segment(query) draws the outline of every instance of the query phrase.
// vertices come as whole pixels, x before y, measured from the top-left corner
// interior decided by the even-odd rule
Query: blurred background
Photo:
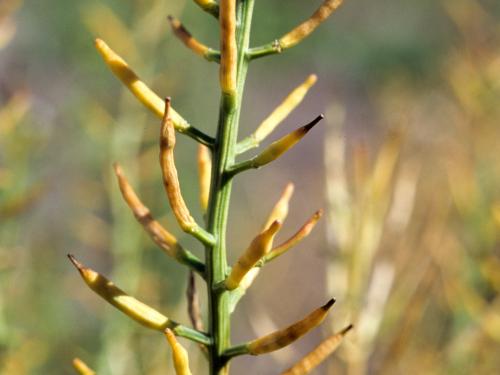
[[[290,215],[279,239],[287,239],[317,208],[326,208],[326,217],[314,232],[293,251],[266,267],[234,313],[233,342],[238,343],[291,324],[333,296],[338,299],[327,323],[290,347],[268,356],[238,358],[232,364],[233,373],[278,374],[315,346],[325,336],[353,321],[355,328],[338,352],[315,372],[319,374],[499,374],[500,370],[500,145],[500,3],[496,0],[347,0],[337,13],[299,46],[280,55],[258,60],[251,66],[244,101],[240,136],[248,135],[292,89],[313,72],[320,80],[300,106],[269,139],[273,140],[324,112],[327,120],[285,157],[261,170],[249,172],[237,180],[232,202],[229,231],[230,259],[234,260],[256,233],[288,180],[297,184]],[[178,17],[198,39],[212,46],[218,46],[218,24],[191,1],[142,0],[32,1],[1,0],[0,5],[0,374],[71,374],[71,359],[78,356],[103,375],[173,374],[169,350],[162,335],[137,325],[92,294],[66,259],[69,251],[88,265],[111,278],[121,288],[177,320],[188,324],[185,297],[187,271],[155,248],[122,201],[112,173],[111,162],[120,161],[131,182],[158,219],[201,257],[201,248],[178,230],[161,185],[157,142],[160,121],[148,113],[112,75],[93,48],[93,38],[100,36],[116,51],[162,96],[172,96],[175,108],[194,125],[213,135],[215,131],[218,105],[218,67],[192,54],[173,35],[166,20],[168,13]],[[311,14],[321,1],[257,0],[251,44],[258,45],[279,37]],[[179,136],[176,157],[184,196],[199,219],[195,143]],[[206,374],[205,363],[196,346],[183,341],[191,354],[193,374]],[[198,289],[205,309],[204,285],[198,279]]]

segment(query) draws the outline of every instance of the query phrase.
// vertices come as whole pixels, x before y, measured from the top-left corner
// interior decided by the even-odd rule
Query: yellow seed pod
[[[216,17],[220,16],[219,15],[219,6],[215,0],[194,0],[195,3],[199,5],[202,9],[210,13]]]
[[[225,282],[225,285],[228,290],[233,290],[237,288],[248,272],[252,270],[257,263],[268,253],[272,246],[274,237],[281,227],[281,223],[278,221],[274,221],[268,229],[261,233],[252,241],[250,245],[240,257],[233,267],[231,272]]]
[[[257,144],[259,143],[264,139],[294,110],[303,100],[309,89],[317,82],[317,75],[312,74],[300,85],[292,91],[274,111],[261,123],[255,132],[251,136]]]
[[[274,142],[270,145],[259,155],[252,159],[251,163],[253,168],[258,168],[267,164],[275,160],[301,140],[316,124],[325,117],[321,115],[314,120],[310,123],[298,129],[278,140]]]
[[[129,66],[124,59],[115,52],[101,39],[96,39],[95,44],[96,48],[101,55],[105,62],[111,70],[123,83],[141,103],[159,117],[163,117],[165,105],[163,100],[146,85]],[[172,108],[171,113],[172,120],[177,130],[186,130],[189,126],[185,120]]]
[[[198,153],[197,157],[198,165],[199,178],[200,192],[200,204],[203,212],[206,212],[208,206],[210,190],[211,183],[212,163],[211,159],[210,150],[205,146],[200,144],[198,147]]]
[[[112,282],[100,274],[77,261],[74,256],[68,255],[69,259],[78,270],[86,284],[96,293],[109,303],[125,314],[139,323],[149,328],[163,332],[170,324],[170,320],[166,317],[151,307],[128,295],[124,291],[119,288]]]
[[[294,46],[307,37],[342,4],[343,0],[325,0],[322,4],[310,18],[279,39],[279,45],[283,50]]]
[[[353,325],[349,325],[341,331],[334,334],[329,337],[298,362],[294,366],[282,373],[282,375],[305,375],[309,373],[320,364],[338,348],[346,334],[353,328]]]
[[[97,374],[80,359],[78,358],[74,358],[72,362],[72,364],[75,370],[81,375],[94,375]]]
[[[170,344],[172,351],[172,356],[175,370],[177,375],[190,375],[192,374],[189,367],[189,361],[188,354],[186,350],[177,340],[174,334],[171,330],[167,328],[164,332],[168,343]]]
[[[115,163],[114,166],[114,170],[117,177],[121,193],[128,206],[129,206],[137,220],[144,228],[156,244],[170,256],[176,258],[179,254],[179,246],[177,239],[169,232],[157,221],[152,216],[149,209],[143,204],[129,183],[123,172],[123,171],[119,164]]]
[[[174,160],[174,150],[176,141],[175,132],[172,120],[170,116],[171,110],[170,99],[166,99],[165,104],[165,114],[162,121],[160,137],[160,163],[162,171],[163,181],[169,202],[176,218],[183,231],[190,232],[197,226],[186,205],[182,196],[176,168]]]
[[[312,329],[316,327],[323,321],[332,305],[334,304],[335,300],[331,299],[327,304],[315,310],[302,320],[288,327],[252,341],[246,345],[250,354],[255,355],[263,354],[278,350],[289,345],[307,333]]]
[[[219,4],[219,18],[220,22],[221,48],[220,71],[220,83],[222,92],[229,95],[234,95],[236,91],[237,71],[237,57],[236,34],[236,0],[221,0]]]
[[[187,47],[197,54],[204,57],[209,50],[209,48],[194,38],[191,34],[183,25],[179,20],[169,14],[168,19],[172,29],[174,33],[183,43]]]
[[[269,252],[264,259],[264,262],[268,262],[281,255],[296,245],[311,233],[311,232],[323,214],[323,210],[318,210],[296,233],[284,242],[274,248]]]
[[[289,203],[294,191],[294,183],[288,183],[278,201],[273,208],[266,222],[262,228],[262,231],[266,229],[275,221],[284,222],[288,214],[289,208]]]

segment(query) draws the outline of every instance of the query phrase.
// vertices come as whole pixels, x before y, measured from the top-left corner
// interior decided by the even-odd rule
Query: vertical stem
[[[207,277],[209,308],[209,332],[213,340],[209,355],[211,375],[222,375],[228,373],[228,366],[222,355],[223,351],[230,346],[230,316],[228,302],[228,292],[222,291],[216,286],[227,277],[226,232],[232,181],[225,173],[234,162],[240,112],[244,86],[248,64],[246,53],[248,48],[254,0],[237,0],[237,46],[238,52],[237,89],[235,95],[222,94],[220,108],[218,127],[213,154],[212,182],[208,212],[208,229],[216,238],[216,245],[206,247],[205,253],[207,269]]]

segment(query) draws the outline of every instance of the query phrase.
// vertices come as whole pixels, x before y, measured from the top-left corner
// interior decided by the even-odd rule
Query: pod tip
[[[329,300],[322,308],[325,310],[329,310],[333,305],[333,304],[337,301],[333,298]]]
[[[354,325],[353,324],[349,324],[349,325],[340,331],[340,334],[343,336],[345,336],[348,332],[354,328]]]
[[[71,262],[78,270],[82,270],[84,268],[83,264],[82,264],[71,254],[67,254],[68,257]]]
[[[307,132],[320,122],[320,121],[324,119],[324,114],[320,114],[312,121],[308,124],[303,127],[304,131]]]

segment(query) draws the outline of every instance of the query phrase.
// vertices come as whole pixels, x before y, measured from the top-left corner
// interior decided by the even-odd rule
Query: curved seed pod
[[[264,261],[266,263],[281,255],[290,249],[301,241],[310,234],[313,229],[319,220],[322,216],[323,212],[322,210],[318,210],[294,235],[284,242],[274,248],[265,256]]]
[[[172,120],[170,116],[171,112],[170,100],[168,97],[165,102],[165,114],[162,121],[160,139],[160,161],[165,189],[172,209],[179,224],[184,231],[191,232],[197,226],[186,205],[182,196],[174,160],[174,151],[176,140],[174,128]]]
[[[354,326],[351,324],[339,332],[336,333],[327,338],[312,351],[304,357],[291,368],[282,373],[282,375],[304,375],[308,374],[336,350],[341,343],[344,337]]]
[[[259,355],[278,350],[289,345],[304,335],[317,326],[323,321],[332,305],[334,304],[335,300],[331,299],[327,304],[315,310],[302,320],[288,327],[252,341],[247,344],[248,352],[253,355]]]
[[[225,281],[225,285],[228,290],[233,290],[237,288],[247,273],[257,264],[260,259],[266,255],[271,248],[274,237],[277,232],[281,227],[281,223],[275,220],[269,228],[254,238],[250,245],[240,257],[232,269],[231,273]]]
[[[125,314],[139,323],[149,328],[162,331],[166,328],[175,326],[175,323],[171,321],[165,316],[149,306],[128,295],[109,280],[92,269],[86,267],[78,261],[72,255],[68,255],[69,259],[78,270],[86,284],[95,292],[109,303]]]
[[[94,375],[97,374],[80,359],[78,358],[74,358],[72,362],[72,364],[75,370],[81,375]]]
[[[155,220],[152,216],[149,209],[142,203],[124,175],[121,167],[118,163],[114,163],[114,170],[117,177],[121,193],[125,201],[132,211],[138,222],[141,223],[146,231],[157,245],[161,248],[169,255],[175,258],[179,255],[180,246],[176,238]]]
[[[325,0],[322,4],[310,18],[279,39],[279,46],[283,49],[289,48],[294,46],[307,37],[342,4],[343,0]]]
[[[177,375],[190,375],[192,374],[189,368],[189,361],[188,354],[186,350],[177,340],[174,334],[171,330],[167,328],[164,332],[167,340],[171,347],[172,351],[172,356],[175,370]]]
[[[278,201],[273,208],[266,222],[262,228],[262,231],[266,229],[275,221],[279,221],[283,223],[286,218],[288,214],[289,208],[289,203],[294,191],[294,183],[288,183]]]
[[[175,35],[182,41],[184,45],[190,49],[195,53],[201,56],[206,58],[210,48],[200,42],[194,38],[191,34],[183,25],[178,19],[170,15],[169,14],[168,20]]]
[[[317,81],[317,77],[315,74],[311,74],[303,83],[294,89],[272,113],[263,121],[251,136],[256,144],[260,143],[264,139],[288,116],[302,101],[309,90]]]
[[[320,121],[325,117],[321,114],[310,123],[296,130],[271,144],[260,154],[252,159],[251,158],[252,168],[258,168],[267,164],[273,161],[287,151],[297,143]]]
[[[122,57],[121,57],[115,52],[102,40],[98,38],[94,40],[96,48],[101,55],[105,62],[112,71],[123,83],[141,103],[159,117],[163,117],[165,105],[163,100],[146,85],[129,66]],[[185,131],[189,126],[186,121],[176,112],[172,108],[171,113],[171,117],[176,129],[180,131]]]
[[[199,183],[200,187],[200,204],[203,212],[206,212],[208,205],[210,190],[211,180],[212,164],[211,157],[209,149],[205,146],[200,144],[198,147],[198,153],[197,157],[198,161]]]
[[[180,245],[175,237],[169,232],[157,221],[153,218],[148,208],[140,200],[125,176],[120,166],[115,162],[114,168],[122,195],[125,201],[132,211],[135,217],[152,239],[165,253],[183,264],[187,265],[203,276],[206,267],[201,260]]]
[[[234,95],[236,90],[237,64],[236,28],[236,0],[221,0],[219,4],[219,14],[221,39],[220,78],[220,84],[222,92],[229,95]]]
[[[198,4],[202,9],[211,14],[217,18],[219,15],[219,6],[215,0],[194,0],[196,4]]]

